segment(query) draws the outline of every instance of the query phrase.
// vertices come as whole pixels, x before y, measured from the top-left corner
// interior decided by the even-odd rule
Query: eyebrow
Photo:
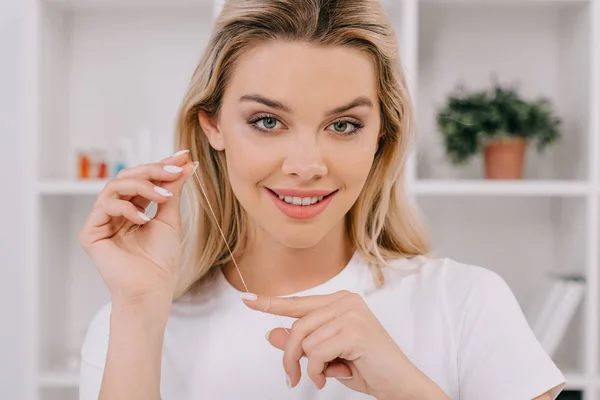
[[[272,108],[278,109],[292,114],[291,108],[287,105],[279,101],[267,98],[257,94],[248,94],[240,97],[239,102],[257,102]],[[333,109],[324,113],[325,117],[344,112],[356,107],[365,106],[373,108],[373,104],[371,100],[365,96],[360,96],[347,104]]]

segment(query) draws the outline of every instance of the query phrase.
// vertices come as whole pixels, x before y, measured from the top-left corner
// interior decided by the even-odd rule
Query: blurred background
[[[509,283],[539,340],[567,377],[568,385],[562,399],[600,400],[599,350],[599,268],[598,237],[600,225],[600,0],[391,0],[382,2],[399,39],[400,54],[416,108],[418,142],[410,158],[405,180],[431,230],[434,254],[495,270]],[[0,0],[0,165],[2,220],[0,229],[0,399],[49,400],[77,399],[79,350],[92,315],[110,298],[95,269],[78,245],[77,234],[105,181],[127,166],[153,161],[172,154],[174,119],[189,80],[207,42],[213,19],[222,4],[217,0]]]

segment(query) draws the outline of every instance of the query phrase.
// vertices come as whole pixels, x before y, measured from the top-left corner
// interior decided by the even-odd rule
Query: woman
[[[362,0],[230,0],[218,18],[208,47],[194,75],[179,114],[177,148],[185,149],[164,160],[123,170],[101,193],[80,234],[80,241],[110,290],[111,300],[93,319],[82,350],[80,399],[351,399],[459,399],[463,400],[554,399],[564,386],[564,378],[535,339],[510,289],[497,273],[451,260],[426,257],[428,243],[414,211],[406,200],[401,180],[412,137],[413,115],[407,86],[399,65],[396,37],[378,2]],[[151,201],[159,206],[152,220],[143,212]]]

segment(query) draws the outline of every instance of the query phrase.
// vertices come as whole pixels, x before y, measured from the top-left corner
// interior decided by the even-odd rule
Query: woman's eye
[[[283,124],[276,118],[271,116],[260,116],[249,122],[251,127],[260,131],[269,132],[283,128]],[[355,122],[347,120],[342,120],[334,122],[329,126],[334,128],[333,129],[335,133],[344,136],[356,134],[363,126],[359,121]]]
[[[278,123],[280,123],[276,118],[270,117],[262,117],[262,118],[255,120],[255,121],[251,123],[259,129],[264,130],[272,130],[281,128],[281,126],[277,126]],[[259,124],[262,123],[262,126],[258,125],[258,126],[255,124]]]
[[[343,133],[347,133],[346,130],[346,128],[352,128],[352,126],[347,122],[340,121],[332,124],[337,132]]]
[[[356,123],[348,121],[337,121],[332,124],[333,128],[334,129],[336,133],[344,135],[351,135],[357,133],[362,127],[363,126],[358,123]]]

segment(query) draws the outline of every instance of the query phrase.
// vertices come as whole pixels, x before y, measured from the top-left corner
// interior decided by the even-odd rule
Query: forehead
[[[238,60],[228,85],[227,93],[236,100],[244,94],[257,93],[292,104],[311,104],[315,106],[336,106],[360,96],[367,96],[376,104],[377,88],[374,65],[371,59],[362,51],[345,46],[328,47],[296,42],[271,42],[254,47],[244,53]]]

